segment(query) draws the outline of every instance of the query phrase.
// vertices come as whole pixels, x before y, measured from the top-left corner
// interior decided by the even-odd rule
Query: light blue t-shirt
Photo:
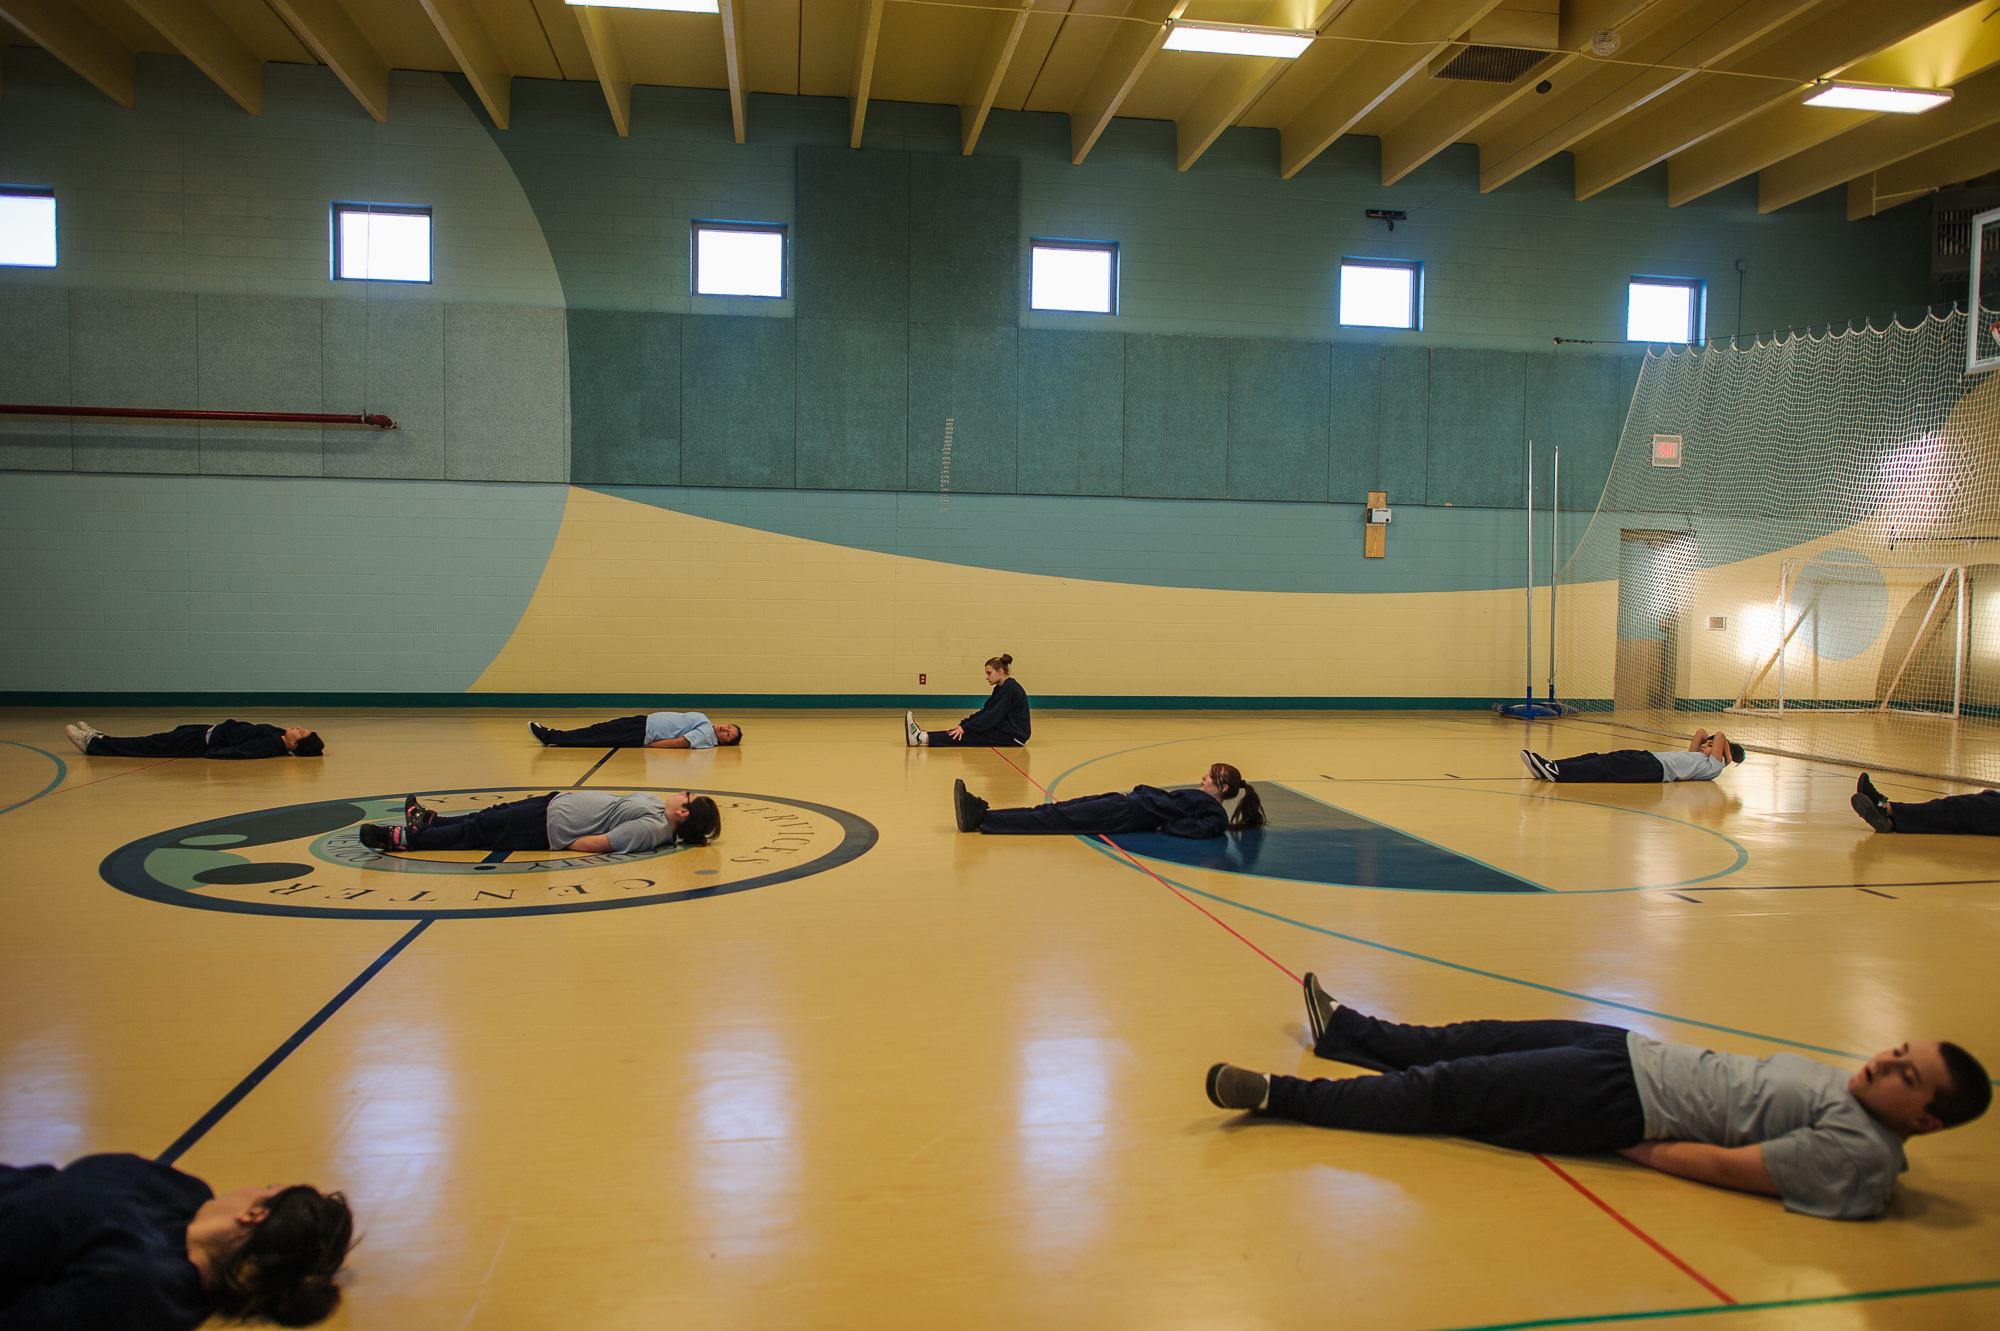
[[[693,749],[717,747],[717,735],[708,717],[698,712],[661,712],[648,714],[645,731],[645,742],[649,745],[662,740],[686,738]]]
[[[1669,782],[1682,781],[1711,780],[1725,769],[1727,764],[1706,753],[1685,750],[1673,752],[1657,752],[1653,755],[1659,760],[1663,769],[1663,780]]]

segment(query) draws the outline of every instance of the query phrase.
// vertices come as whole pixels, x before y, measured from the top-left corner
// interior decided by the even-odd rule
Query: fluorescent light
[[[1843,109],[1912,114],[1927,111],[1952,100],[1954,95],[1951,89],[1930,89],[1877,87],[1833,82],[1819,85],[1820,90],[1806,100],[1806,105]]]
[[[1163,49],[1285,58],[1296,58],[1309,48],[1316,36],[1314,31],[1231,24],[1207,23],[1173,20]]]
[[[565,0],[572,5],[589,5],[595,7],[608,7],[715,14],[719,13],[719,0]]]

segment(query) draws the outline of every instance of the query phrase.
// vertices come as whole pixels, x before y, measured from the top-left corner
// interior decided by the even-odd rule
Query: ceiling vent
[[[1454,49],[1432,72],[1435,78],[1509,85],[1524,76],[1549,57],[1546,51],[1497,46],[1469,45]]]

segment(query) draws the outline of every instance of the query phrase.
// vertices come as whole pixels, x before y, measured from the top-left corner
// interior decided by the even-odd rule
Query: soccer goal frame
[[[1890,712],[1916,658],[1939,629],[1946,588],[1956,588],[1950,611],[1954,636],[1952,705],[1949,713],[1911,706],[1898,711],[1899,715],[1960,717],[1962,711],[1967,641],[1967,566],[1960,564],[1901,564],[1875,566],[1884,572],[1913,569],[1940,575],[1933,595],[1890,684],[1876,703],[1865,707],[1794,703],[1791,711],[1821,714]],[[1783,632],[1775,649],[1749,670],[1735,703],[1724,711],[1753,716],[1785,716],[1787,709],[1785,658],[1791,640],[1818,608],[1818,594],[1801,605],[1793,600],[1800,576],[1813,560],[1787,559],[1781,563],[1779,582],[1773,606],[1774,622]],[[1776,707],[1751,706],[1748,699],[1776,667]]]

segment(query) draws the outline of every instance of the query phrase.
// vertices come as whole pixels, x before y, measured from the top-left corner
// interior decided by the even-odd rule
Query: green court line
[[[2000,1279],[1996,1279],[1812,1297],[1721,1305],[1711,1304],[1632,1312],[1545,1318],[1450,1328],[1449,1331],[1534,1331],[1541,1328],[1596,1325],[1689,1317],[1724,1315],[1927,1296],[1995,1289],[2000,1289]]]
[[[1162,880],[1179,890],[1271,920],[1344,941],[1466,973],[1611,1008],[1714,1031],[1858,1061],[1865,1060],[1865,1055],[1679,1016],[1639,1006],[1469,966],[1301,921],[1209,892],[1163,876]],[[1132,867],[1121,854],[1095,840],[1078,837],[1094,850],[1117,862]]]
[[[54,762],[56,767],[56,774],[53,780],[40,791],[26,799],[0,809],[0,815],[20,808],[41,798],[55,790],[66,779],[67,771],[66,763],[58,756],[31,745],[0,739],[0,743],[23,748],[47,758]]]

